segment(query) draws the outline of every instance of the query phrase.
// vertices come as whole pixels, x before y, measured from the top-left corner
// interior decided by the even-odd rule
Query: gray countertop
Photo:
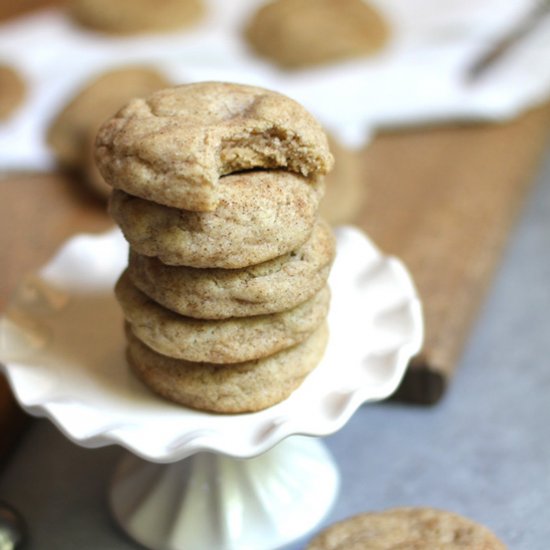
[[[339,432],[325,439],[341,471],[342,485],[337,502],[324,523],[330,523],[360,512],[409,505],[434,506],[457,512],[487,525],[512,549],[543,550],[550,548],[550,307],[550,154],[507,248],[503,262],[464,353],[455,378],[445,398],[433,408],[423,408],[386,403],[363,406]],[[122,450],[116,447],[91,450],[79,448],[64,438],[47,420],[36,421],[0,476],[0,499],[10,502],[24,515],[29,527],[32,549],[118,550],[136,548],[112,522],[106,505],[107,485]],[[293,550],[304,547],[304,540],[289,546]]]

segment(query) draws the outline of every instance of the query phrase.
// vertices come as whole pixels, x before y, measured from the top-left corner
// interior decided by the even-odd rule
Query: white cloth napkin
[[[110,37],[84,30],[73,23],[62,10],[45,10],[0,26],[0,60],[14,65],[28,82],[30,89],[24,104],[9,120],[0,125],[0,170],[14,169],[37,170],[53,167],[53,158],[43,139],[49,122],[67,100],[87,79],[107,68],[130,63],[154,63],[176,82],[204,80],[222,80],[255,84],[280,91],[300,101],[334,134],[350,146],[362,146],[376,130],[383,127],[461,120],[506,120],[550,97],[550,16],[545,19],[481,79],[473,84],[466,83],[465,75],[473,60],[519,21],[536,0],[397,0],[372,0],[387,17],[393,30],[391,42],[375,57],[296,72],[284,72],[252,54],[242,39],[241,30],[248,17],[265,0],[209,0],[209,15],[201,24],[186,32],[135,37]]]

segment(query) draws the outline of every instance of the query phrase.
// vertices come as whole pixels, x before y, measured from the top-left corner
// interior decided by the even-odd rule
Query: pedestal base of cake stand
[[[176,405],[156,396],[129,374],[125,364],[121,313],[111,289],[126,263],[128,248],[120,230],[97,236],[81,235],[69,240],[43,269],[20,286],[0,322],[0,370],[4,371],[21,406],[31,414],[49,417],[73,442],[87,447],[120,444],[151,463],[130,456],[119,466],[111,491],[112,509],[122,528],[133,538],[152,549],[246,549],[257,550],[280,547],[305,535],[317,526],[335,499],[338,485],[337,469],[319,441],[295,435],[323,436],[339,431],[361,404],[385,399],[398,387],[409,361],[421,348],[423,329],[421,306],[409,274],[397,259],[383,256],[363,233],[348,226],[337,231],[337,253],[330,278],[332,297],[328,319],[331,335],[323,360],[285,401],[256,413],[236,415],[214,415]]]
[[[147,462],[130,454],[119,464],[111,486],[110,502],[115,518],[126,533],[141,544],[155,550],[212,550],[249,549],[260,550],[275,549],[298,539],[314,529],[330,510],[338,491],[339,475],[334,461],[322,443],[317,439],[300,436],[291,436],[260,456],[247,459],[240,459],[207,452],[198,453],[189,458],[170,464],[159,464]]]

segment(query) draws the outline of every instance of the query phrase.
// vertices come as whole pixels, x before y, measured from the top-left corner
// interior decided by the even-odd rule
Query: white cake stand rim
[[[9,312],[0,320],[0,370],[4,371],[14,394],[22,407],[32,415],[49,418],[70,440],[86,448],[117,444],[146,460],[159,463],[174,462],[198,452],[208,451],[238,458],[249,458],[263,453],[290,435],[326,436],[340,430],[363,403],[385,399],[395,391],[403,376],[411,357],[420,351],[423,339],[423,324],[421,303],[409,273],[398,259],[383,255],[363,232],[354,227],[344,226],[336,230],[338,251],[330,281],[334,300],[341,301],[338,288],[345,286],[349,292],[346,299],[352,302],[370,292],[378,303],[365,319],[365,311],[356,312],[353,324],[370,323],[375,338],[391,340],[379,349],[369,349],[366,343],[364,356],[353,358],[355,382],[332,389],[332,380],[320,385],[318,381],[328,374],[327,362],[336,355],[328,352],[322,364],[289,399],[264,411],[240,415],[214,415],[174,406],[147,392],[138,397],[155,400],[160,408],[165,407],[168,419],[175,414],[193,415],[193,421],[205,424],[183,433],[169,435],[170,441],[159,444],[151,424],[146,427],[97,409],[97,421],[93,418],[84,428],[78,420],[79,415],[89,412],[89,404],[56,391],[36,394],[35,387],[41,379],[47,386],[49,373],[46,366],[36,365],[36,355],[41,350],[34,350],[33,361],[14,357],[10,349],[13,327]],[[88,292],[98,278],[104,291],[114,281],[124,266],[127,250],[118,228],[99,235],[79,235],[69,240],[36,276],[48,285],[57,277],[68,277],[68,287],[75,282],[65,264],[90,261],[89,269],[76,275]],[[348,322],[350,313],[341,308],[329,316],[329,325],[335,339],[342,338],[338,326]],[[319,401],[318,408],[309,414],[302,412],[298,405],[302,401],[310,404]],[[227,437],[227,426],[232,424],[232,435],[248,431],[240,442]],[[324,388],[325,394],[311,398],[318,387]],[[106,261],[96,266],[99,250]],[[375,367],[359,364],[374,358]],[[29,307],[11,303],[13,309]],[[376,366],[377,358],[382,358],[382,367]],[[380,329],[378,319],[386,319]]]

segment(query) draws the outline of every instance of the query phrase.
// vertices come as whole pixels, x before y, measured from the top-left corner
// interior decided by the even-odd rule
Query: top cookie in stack
[[[104,179],[114,187],[109,209],[131,246],[129,266],[117,284],[116,293],[127,322],[129,362],[140,378],[160,395],[192,407],[215,412],[244,412],[262,409],[286,398],[318,363],[327,340],[325,321],[330,297],[326,283],[334,252],[334,240],[327,224],[318,219],[318,206],[323,193],[323,178],[334,162],[321,127],[303,107],[285,96],[261,88],[226,83],[206,82],[162,90],[145,99],[135,99],[101,127],[96,144],[96,160]]]

